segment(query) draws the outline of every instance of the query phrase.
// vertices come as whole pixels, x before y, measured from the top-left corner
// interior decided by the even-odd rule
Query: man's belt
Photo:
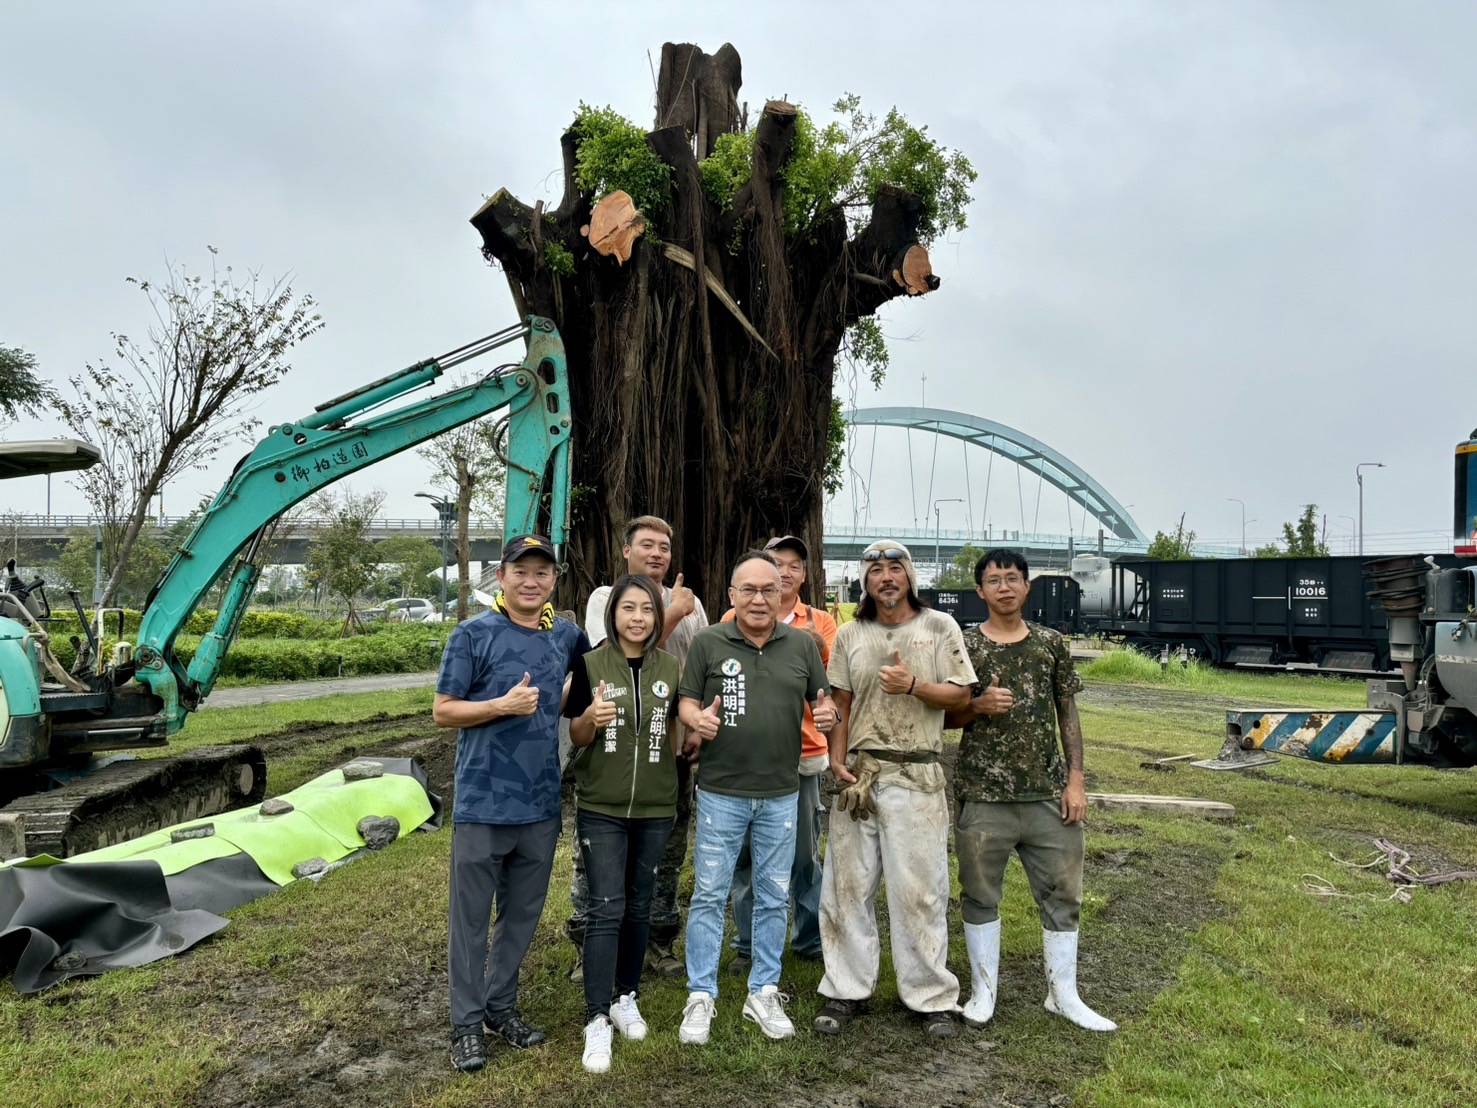
[[[939,753],[934,751],[898,751],[882,749],[863,748],[856,751],[858,753],[866,753],[879,761],[897,764],[937,764],[939,760]]]

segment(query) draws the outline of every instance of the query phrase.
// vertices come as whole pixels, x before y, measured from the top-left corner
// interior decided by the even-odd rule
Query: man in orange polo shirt
[[[827,738],[816,728],[808,705],[804,714],[795,849],[791,875],[794,929],[789,946],[802,959],[819,961],[822,955],[819,916],[822,871],[820,852],[821,823],[820,776],[829,765]],[[778,609],[780,622],[810,633],[818,645],[823,662],[829,664],[831,649],[837,634],[837,625],[830,613],[799,601],[799,592],[807,578],[808,550],[802,539],[792,535],[771,539],[764,547],[779,567],[782,591]],[[753,900],[751,860],[747,842],[735,867],[731,898],[736,927],[734,946],[737,953],[729,967],[730,972],[747,973],[749,968]],[[735,618],[732,608],[721,617],[725,622]]]

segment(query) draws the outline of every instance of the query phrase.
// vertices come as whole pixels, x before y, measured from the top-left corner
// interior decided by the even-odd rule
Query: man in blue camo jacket
[[[453,1065],[464,1073],[479,1070],[486,1062],[485,1030],[522,1049],[545,1041],[544,1032],[524,1022],[516,1006],[518,973],[543,908],[561,822],[558,721],[565,679],[573,662],[592,649],[587,637],[575,624],[556,616],[549,602],[558,576],[552,545],[542,536],[524,535],[507,542],[497,574],[502,590],[492,611],[458,626],[447,641],[432,714],[438,726],[458,728],[449,911],[449,975]],[[496,914],[489,957],[488,932],[495,897]]]

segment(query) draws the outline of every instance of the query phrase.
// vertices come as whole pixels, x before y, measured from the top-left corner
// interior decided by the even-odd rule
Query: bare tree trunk
[[[575,515],[560,598],[564,605],[618,571],[621,525],[634,514],[657,513],[676,527],[674,564],[717,616],[730,564],[738,553],[780,533],[803,534],[814,552],[810,577],[821,582],[823,483],[836,356],[847,327],[892,298],[938,287],[917,238],[920,210],[915,198],[899,189],[880,189],[867,226],[850,239],[844,214],[835,210],[794,240],[785,237],[782,170],[790,154],[797,114],[792,104],[771,100],[758,121],[751,177],[728,210],[719,209],[701,188],[698,164],[721,135],[742,125],[736,98],[741,70],[738,54],[727,44],[711,57],[691,44],[663,46],[656,121],[647,144],[673,171],[669,201],[659,214],[645,213],[655,233],[638,239],[628,263],[598,252],[579,230],[590,222],[592,198],[580,192],[575,179],[576,136],[563,135],[564,197],[554,211],[536,211],[500,189],[472,219],[487,257],[501,264],[519,309],[553,317],[566,343],[575,431],[573,470]],[[559,243],[575,258],[573,275],[554,273],[540,244]]]

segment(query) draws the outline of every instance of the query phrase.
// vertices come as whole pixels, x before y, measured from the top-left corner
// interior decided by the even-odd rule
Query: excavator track
[[[116,761],[57,788],[20,797],[0,810],[0,832],[8,832],[11,850],[23,839],[25,856],[45,854],[63,858],[119,843],[171,825],[260,802],[266,791],[266,760],[260,747],[243,744],[199,748],[172,758]]]

